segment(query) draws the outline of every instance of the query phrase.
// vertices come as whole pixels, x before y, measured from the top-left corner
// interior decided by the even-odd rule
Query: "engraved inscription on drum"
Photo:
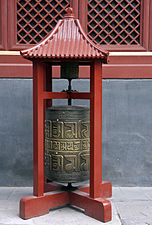
[[[75,122],[63,122],[58,120],[54,121],[45,120],[45,138],[49,138],[66,139],[89,138],[89,133],[90,135],[89,128],[89,122],[84,122],[80,120],[81,121]]]
[[[64,171],[68,173],[75,171],[88,171],[89,169],[89,159],[90,141],[90,137],[89,139],[90,133],[90,126],[89,122],[77,121],[79,122],[63,122],[58,120],[54,121],[50,121],[48,119],[45,123],[45,164],[49,169],[50,171],[59,172],[60,172]]]

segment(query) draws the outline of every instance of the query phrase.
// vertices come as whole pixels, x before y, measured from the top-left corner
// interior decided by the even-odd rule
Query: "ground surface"
[[[24,225],[22,224],[29,225],[45,225],[49,224],[52,225],[98,225],[105,224],[87,216],[82,212],[80,210],[69,207],[59,208],[61,209],[50,210],[49,214],[35,218],[27,220],[22,220],[19,216],[19,202],[20,198],[30,195],[32,195],[32,187],[25,187],[21,188],[15,187],[16,188],[10,187],[0,187],[0,225]],[[113,211],[113,218],[111,222],[106,223],[106,225],[152,225],[152,188],[148,187],[113,187],[113,196],[111,199]]]

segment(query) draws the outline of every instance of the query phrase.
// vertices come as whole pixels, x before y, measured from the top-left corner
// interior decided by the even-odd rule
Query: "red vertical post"
[[[96,198],[100,197],[102,178],[102,64],[100,60],[96,60],[91,64],[90,85],[91,98],[90,101],[90,197],[92,198]]]
[[[85,32],[87,33],[87,16],[88,10],[87,9],[88,5],[88,1],[86,0],[79,0],[79,6],[82,6],[80,7],[79,8],[79,19],[82,27]]]
[[[33,195],[36,196],[43,196],[44,190],[44,104],[43,95],[44,85],[45,67],[42,63],[34,62],[33,65]]]
[[[74,8],[73,9],[73,12],[75,16],[75,18],[78,18],[78,8],[79,2],[78,1],[80,0],[70,0],[70,7]]]

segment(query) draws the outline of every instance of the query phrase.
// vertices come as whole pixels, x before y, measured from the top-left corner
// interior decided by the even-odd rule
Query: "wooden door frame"
[[[0,35],[0,50],[7,50],[7,0],[0,0],[0,32],[1,30]]]

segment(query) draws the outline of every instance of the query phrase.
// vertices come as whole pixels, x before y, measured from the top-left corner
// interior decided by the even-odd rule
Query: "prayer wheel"
[[[89,161],[90,153],[90,123],[89,108],[82,106],[72,106],[52,106],[46,110],[45,133],[45,170],[46,176],[49,180],[64,183],[72,183],[84,181],[89,179],[89,165],[90,159]]]

